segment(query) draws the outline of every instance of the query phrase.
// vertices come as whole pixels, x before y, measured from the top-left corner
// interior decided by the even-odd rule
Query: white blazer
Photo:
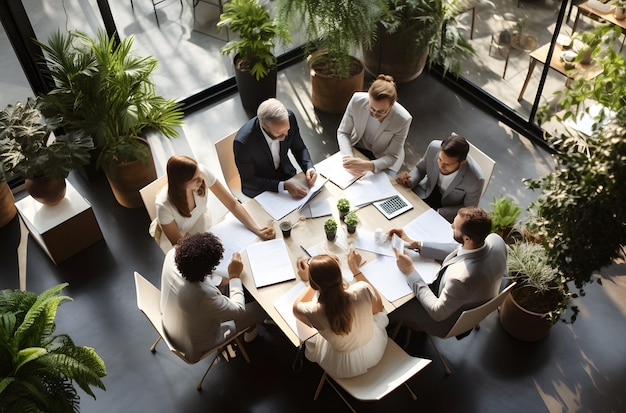
[[[408,134],[412,118],[408,111],[396,101],[374,135],[374,141],[368,143],[372,148],[372,152],[376,158],[374,161],[375,173],[395,166],[396,163],[404,153],[404,144]],[[367,92],[355,92],[349,102],[337,132],[337,138],[341,154],[345,156],[352,156],[352,146],[356,145],[363,137],[370,114],[369,109],[369,97]]]

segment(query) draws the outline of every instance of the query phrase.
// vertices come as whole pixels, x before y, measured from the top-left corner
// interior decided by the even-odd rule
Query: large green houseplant
[[[86,393],[96,399],[91,386],[104,390],[105,386],[100,379],[107,374],[104,362],[91,347],[77,346],[67,334],[55,334],[55,318],[58,305],[72,298],[59,295],[67,283],[50,288],[38,295],[31,292],[15,290],[0,290],[0,412],[31,412],[62,413],[79,411],[80,398],[74,385],[78,386]]]
[[[14,105],[10,104],[0,112],[0,162],[3,166],[5,172],[26,178],[26,188],[35,199],[47,204],[54,204],[63,199],[65,192],[65,179],[72,170],[89,162],[90,152],[93,147],[93,139],[82,131],[70,131],[64,134],[54,135],[52,131],[58,127],[58,118],[43,119],[39,107],[39,99],[29,98],[26,103],[19,102]]]
[[[243,107],[254,112],[260,103],[269,98],[276,96],[277,74],[277,60],[272,51],[277,44],[286,44],[291,38],[288,28],[284,21],[272,18],[266,6],[262,4],[257,0],[232,0],[224,5],[224,11],[221,15],[217,27],[225,28],[238,35],[238,39],[229,41],[221,50],[221,54],[234,54],[235,75]]]
[[[139,56],[131,53],[133,37],[127,37],[118,43],[101,30],[95,39],[81,32],[53,33],[46,44],[40,43],[45,55],[42,63],[55,84],[52,91],[43,96],[42,112],[47,116],[60,116],[65,130],[82,130],[92,136],[99,151],[97,163],[106,173],[118,202],[126,207],[141,207],[142,203],[138,190],[156,178],[151,152],[145,140],[138,139],[147,129],[153,129],[168,137],[175,137],[178,133],[175,127],[181,125],[183,114],[179,103],[157,95],[151,76],[159,64],[153,56]]]
[[[387,4],[386,12],[379,21],[376,41],[370,49],[364,48],[364,62],[369,72],[376,75],[379,71],[392,75],[399,82],[409,81],[420,75],[427,62],[429,65],[436,64],[443,68],[444,74],[449,71],[459,76],[462,61],[477,53],[461,32],[457,19],[462,14],[475,7],[485,5],[494,5],[490,0],[386,0]]]
[[[363,65],[353,56],[362,45],[369,46],[375,33],[376,23],[384,12],[386,5],[384,0],[355,0],[347,1],[325,0],[278,0],[278,17],[301,29],[304,37],[306,51],[310,53],[309,62],[311,69],[312,97],[314,108],[327,113],[343,113],[353,93],[362,90],[364,77]]]
[[[524,341],[536,341],[546,336],[549,332],[552,325],[558,321],[566,310],[573,295],[569,292],[565,277],[551,264],[545,247],[536,243],[522,240],[507,246],[507,271],[510,278],[517,283],[503,304],[500,311],[500,319],[504,329],[513,336]],[[574,308],[574,317],[577,312]]]
[[[570,130],[547,138],[555,147],[554,157],[557,164],[555,170],[543,178],[530,181],[528,186],[541,191],[534,205],[538,213],[537,233],[546,247],[551,264],[579,289],[591,281],[594,273],[613,262],[622,252],[622,246],[626,244],[626,125],[626,61],[614,48],[614,40],[619,31],[602,27],[594,33],[602,38],[600,49],[596,54],[596,60],[604,70],[593,80],[576,80],[564,93],[560,102],[564,111],[556,120],[574,118],[583,110],[588,110],[593,100],[611,110],[610,116],[603,110],[595,120],[592,136],[585,136]]]

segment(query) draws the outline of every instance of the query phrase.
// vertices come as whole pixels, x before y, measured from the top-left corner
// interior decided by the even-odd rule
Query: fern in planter
[[[226,55],[233,53],[239,56],[238,68],[243,71],[248,71],[258,80],[266,76],[272,68],[276,66],[276,58],[272,52],[276,44],[285,44],[291,40],[291,35],[285,22],[277,19],[272,19],[266,7],[260,4],[258,0],[232,0],[224,5],[224,11],[221,15],[217,27],[226,28],[239,36],[240,40],[231,40],[221,49],[221,53]]]
[[[384,0],[354,0],[348,1],[326,0],[279,0],[278,7],[278,15],[281,20],[292,22],[303,29],[304,39],[307,43],[306,48],[308,53],[317,50],[324,50],[327,54],[327,75],[333,77],[344,79],[350,77],[351,55],[362,45],[369,46],[374,36],[377,22],[386,9],[386,4]]]
[[[54,335],[55,327],[54,321],[58,305],[72,298],[59,295],[67,283],[48,289],[38,296],[30,292],[15,290],[0,290],[0,412],[37,412],[56,413],[78,411],[80,398],[74,386],[76,384],[85,392],[95,398],[91,386],[105,390],[101,378],[107,375],[104,363],[93,348],[75,345],[67,334]]]
[[[506,240],[516,223],[518,218],[521,213],[521,209],[518,205],[514,204],[513,200],[500,195],[501,196],[496,197],[491,204],[492,208],[490,215],[492,222],[492,231],[500,235],[504,239]]]

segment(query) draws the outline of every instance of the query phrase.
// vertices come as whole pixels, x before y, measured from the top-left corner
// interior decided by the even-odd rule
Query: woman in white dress
[[[172,155],[167,162],[167,171],[168,185],[158,193],[155,203],[158,222],[162,229],[163,233],[159,242],[162,249],[166,252],[184,236],[205,231],[210,227],[211,223],[210,209],[207,204],[207,189],[210,189],[213,193],[239,221],[263,240],[273,239],[275,235],[273,228],[267,227],[259,227],[246,210],[204,165],[199,164],[192,158],[182,155]]]
[[[384,311],[380,295],[359,270],[361,255],[353,249],[348,254],[348,263],[356,282],[350,286],[343,280],[340,265],[336,257],[324,254],[315,256],[308,260],[301,258],[297,261],[298,273],[303,282],[309,280],[309,285],[295,301],[293,307],[294,315],[302,322],[317,329],[319,334],[306,342],[305,356],[311,361],[318,363],[327,373],[336,378],[353,377],[364,373],[379,362],[383,355],[387,342],[387,334],[385,328],[389,321]]]

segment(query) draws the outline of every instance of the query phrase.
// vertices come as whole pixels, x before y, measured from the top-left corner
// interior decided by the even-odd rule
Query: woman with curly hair
[[[204,232],[185,237],[171,250],[166,255],[163,266],[161,282],[161,307],[163,327],[168,337],[176,348],[184,353],[187,359],[192,362],[198,361],[202,354],[225,340],[230,335],[262,322],[265,314],[257,302],[245,303],[242,284],[240,276],[244,266],[239,253],[234,253],[228,268],[229,296],[223,295],[208,275],[212,274],[222,258],[224,249],[218,237],[211,233]],[[244,340],[250,342],[256,335],[259,329],[255,329],[244,335]]]
[[[375,173],[389,169],[396,172],[401,168],[404,157],[404,146],[412,120],[410,113],[401,105],[397,101],[396,85],[392,76],[380,74],[366,92],[356,92],[349,102],[337,132],[337,138],[340,151],[343,157],[343,167],[354,175],[359,176],[368,171]],[[363,159],[353,156],[352,146],[360,150],[368,159]]]
[[[365,373],[368,369],[376,365],[381,359],[387,344],[387,334],[385,328],[389,322],[387,316],[383,311],[381,296],[365,277],[359,269],[361,255],[353,249],[348,254],[348,264],[357,282],[349,286],[342,278],[341,267],[336,257],[324,254],[315,256],[308,260],[300,258],[297,263],[298,273],[301,279],[310,284],[294,302],[293,311],[297,319],[318,330],[319,334],[306,342],[305,356],[311,361],[318,363],[326,372],[337,378],[352,377]]]
[[[273,228],[267,227],[260,228],[245,209],[205,166],[197,163],[194,159],[183,155],[172,155],[167,162],[167,171],[168,185],[161,190],[157,196],[155,202],[158,222],[164,234],[158,242],[165,253],[180,240],[183,236],[206,231],[211,225],[210,209],[207,204],[208,199],[207,190],[211,190],[218,199],[239,221],[263,240],[273,239],[275,235]]]

